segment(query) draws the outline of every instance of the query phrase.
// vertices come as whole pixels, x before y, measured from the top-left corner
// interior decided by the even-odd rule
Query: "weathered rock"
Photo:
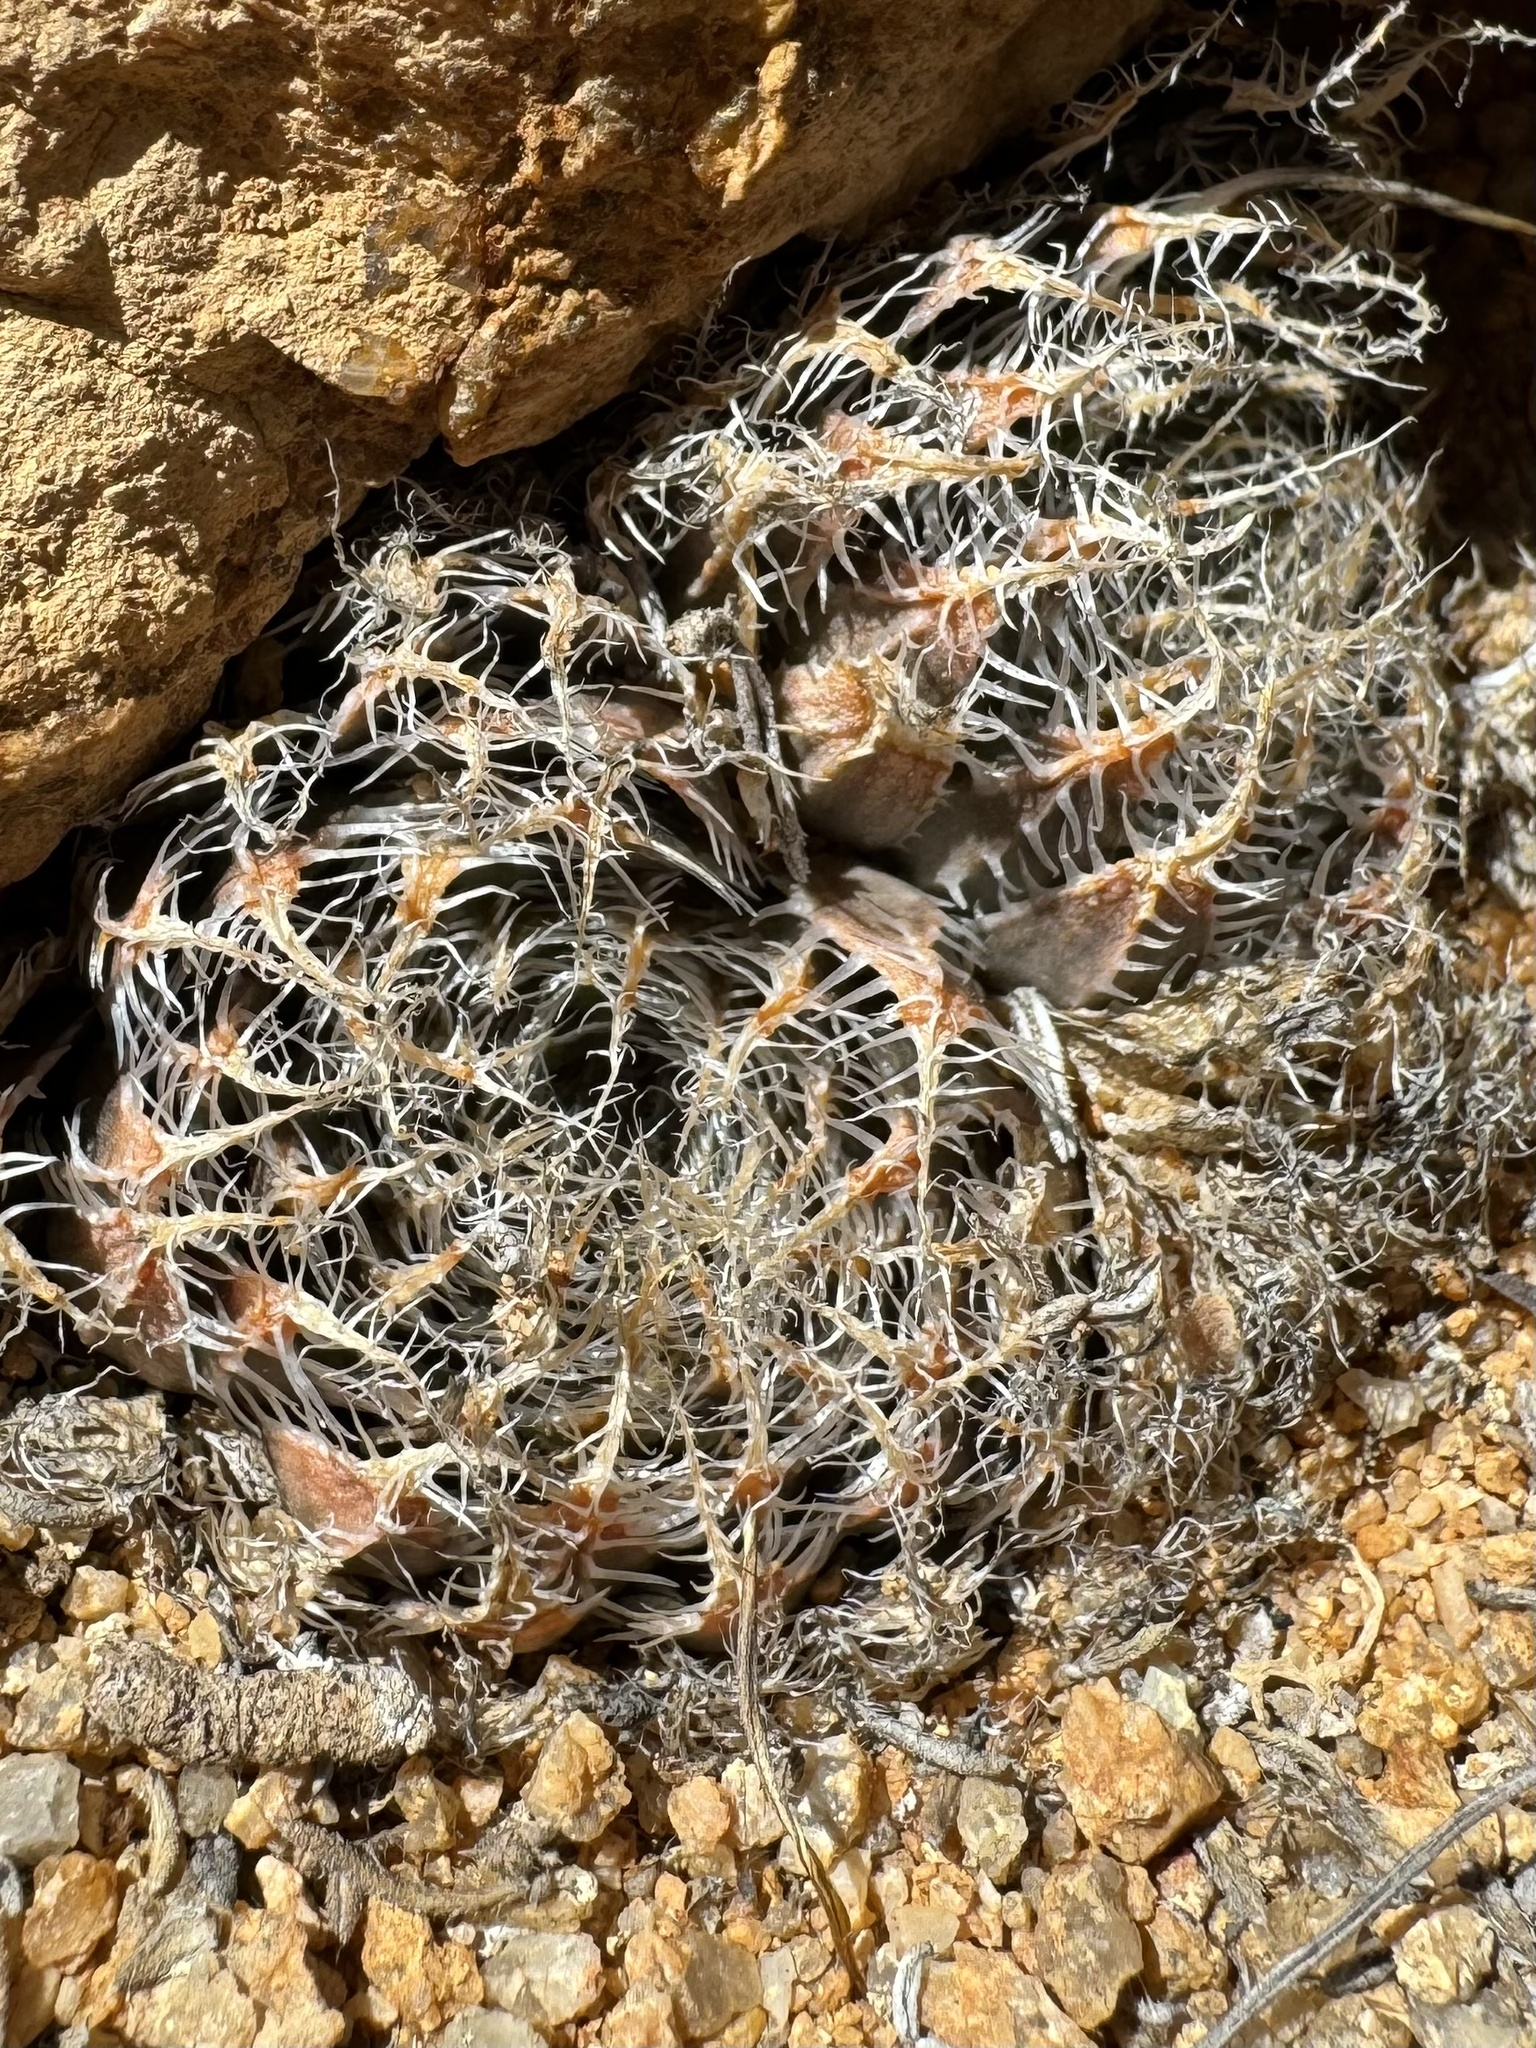
[[[1055,1997],[1078,2024],[1088,2030],[1101,2025],[1113,2015],[1124,1987],[1142,1972],[1142,1937],[1126,1906],[1126,1881],[1123,1867],[1107,1855],[1097,1852],[1057,1868],[1047,1877],[1038,1908],[1034,1939],[1037,1968]]]
[[[736,1758],[728,1765],[722,1775],[723,1786],[732,1801],[733,1817],[731,1840],[736,1847],[745,1850],[771,1846],[783,1837],[784,1827],[763,1783],[756,1765],[746,1758]]]
[[[194,1764],[186,1767],[179,1775],[176,1788],[178,1812],[182,1828],[189,1837],[196,1839],[211,1835],[221,1828],[237,1796],[238,1785],[233,1773],[218,1765]]]
[[[1427,1668],[1388,1674],[1372,1682],[1373,1698],[1359,1713],[1359,1733],[1367,1740],[1386,1750],[1396,1737],[1426,1734],[1443,1748],[1452,1748],[1462,1740],[1463,1731],[1482,1720],[1490,1707],[1489,1685],[1475,1664],[1465,1660],[1449,1661],[1431,1645]]]
[[[1124,1699],[1109,1680],[1073,1687],[1062,1725],[1062,1787],[1078,1826],[1091,1844],[1106,1847],[1124,1861],[1146,1863],[1176,1840],[1222,1798],[1223,1779],[1189,1734],[1171,1729],[1153,1709]]]
[[[600,2037],[606,2048],[680,2048],[672,2001],[665,1991],[646,1988],[629,1990],[603,2019]]]
[[[394,1785],[394,1804],[406,1822],[402,1843],[408,1857],[413,1859],[445,1853],[454,1846],[465,1817],[457,1792],[437,1778],[426,1758],[413,1758],[400,1768]]]
[[[1350,1994],[1331,2000],[1308,2018],[1303,2040],[1304,2048],[1411,2048],[1416,2035],[1407,2020],[1406,2003],[1395,1984],[1364,1993]]]
[[[109,1570],[82,1566],[77,1568],[62,1598],[63,1611],[74,1620],[88,1624],[126,1611],[132,1603],[133,1589],[131,1581],[125,1575]]]
[[[687,1855],[708,1857],[718,1850],[732,1830],[733,1816],[731,1803],[716,1780],[701,1775],[688,1780],[671,1791],[667,1801],[667,1814],[682,1849]]]
[[[63,1855],[47,1881],[38,1888],[23,1920],[22,1953],[38,1968],[54,1965],[64,1969],[78,1968],[115,1929],[119,1903],[116,1868],[112,1862],[74,1851]]]
[[[30,1868],[48,1856],[61,1854],[73,1848],[79,1838],[80,1771],[60,1755],[15,1755],[0,1756],[0,1854]]]
[[[583,1933],[560,1934],[515,1932],[500,1950],[484,1959],[481,1969],[488,2001],[525,2020],[545,2027],[562,2025],[590,2011],[601,1994],[603,1983],[602,1957],[595,1940]]]
[[[900,1956],[917,1947],[927,1945],[938,1958],[949,1954],[959,1934],[960,1918],[952,1909],[930,1904],[904,1903],[891,1906],[886,1915],[890,1943],[896,1955]]]
[[[1530,2040],[1530,2018],[1507,1989],[1499,1986],[1463,2005],[1436,2005],[1409,1998],[1408,2007],[1413,2036],[1421,2048],[1527,2048]]]
[[[14,1976],[10,1991],[6,2040],[9,2048],[26,2048],[53,2023],[62,1974],[56,1966],[38,1967],[23,1959]]]
[[[484,1987],[470,1950],[455,1941],[434,1942],[427,1918],[374,1898],[367,1903],[360,1960],[368,1982],[394,2007],[404,2028],[413,2033],[434,2033],[459,2011],[482,2004]]]
[[[102,805],[201,713],[222,660],[252,640],[328,523],[442,433],[460,460],[539,440],[625,386],[660,336],[695,323],[732,267],[797,233],[848,220],[966,159],[1070,89],[1155,11],[1141,0],[970,0],[946,10],[941,34],[916,0],[651,0],[550,11],[471,4],[431,20],[400,4],[248,9],[140,0],[19,0],[0,28],[9,110],[1,127],[0,430],[14,457],[1,473],[0,883],[29,871],[69,825]]]
[[[1174,1907],[1159,1904],[1146,1928],[1153,1950],[1152,1976],[1155,1988],[1168,1998],[1183,1999],[1193,1992],[1224,1986],[1228,1974],[1226,1960],[1221,1950],[1195,1921]]]
[[[968,1863],[980,1870],[996,1885],[1005,1885],[1017,1867],[1028,1840],[1028,1827],[1023,1815],[1023,1796],[1020,1788],[980,1778],[967,1778],[962,1786],[957,1806],[956,1824]]]
[[[1010,1955],[965,1943],[957,1945],[952,1961],[931,1965],[926,1974],[919,2013],[926,2028],[951,2048],[1091,2048],[1088,2038],[1071,2018],[1056,2005],[1038,1979],[1026,1975]]]
[[[672,1988],[673,2015],[686,2042],[706,2041],[720,2034],[736,2015],[746,2013],[761,2005],[763,1993],[758,1962],[746,1947],[700,1930],[690,1931],[685,1941],[686,1958],[681,1978]]]
[[[529,2022],[505,2011],[478,2008],[459,2013],[431,2038],[430,2048],[545,2048],[545,2038]]]
[[[87,1673],[80,1666],[57,1663],[34,1679],[19,1702],[9,1738],[19,1751],[80,1753],[86,1742]]]
[[[1361,1782],[1359,1790],[1376,1807],[1385,1829],[1401,1847],[1410,1848],[1434,1831],[1447,1816],[1455,1811],[1460,1801],[1443,1750],[1428,1734],[1402,1735],[1386,1744],[1384,1766],[1378,1779]]]
[[[1243,1797],[1252,1792],[1259,1784],[1262,1774],[1257,1755],[1251,1742],[1236,1730],[1222,1726],[1213,1732],[1209,1748],[1210,1758],[1223,1772],[1236,1795]]]
[[[1074,1815],[1069,1807],[1061,1806],[1050,1815],[1041,1830],[1040,1844],[1041,1858],[1045,1868],[1049,1870],[1066,1861],[1078,1852],[1082,1840]]]
[[[280,1856],[266,1854],[258,1858],[254,1873],[264,1906],[273,1915],[296,1922],[309,1941],[322,1941],[326,1924],[312,1902],[302,1874]]]
[[[227,1960],[240,1983],[262,2010],[261,2034],[288,2048],[336,2048],[347,2032],[344,2018],[325,1996],[308,1949],[312,1933],[319,1933],[295,1915],[271,1910],[256,1911],[238,1910],[231,1930]]]
[[[1430,1913],[1409,1927],[1395,1947],[1396,1976],[1406,1994],[1421,2004],[1442,2006],[1466,2002],[1486,1983],[1492,1971],[1495,1946],[1494,1932],[1485,1918],[1470,1906],[1458,1903]]]
[[[1142,1703],[1154,1709],[1171,1729],[1199,1736],[1199,1723],[1189,1703],[1188,1686],[1182,1675],[1173,1667],[1150,1663],[1144,1675],[1139,1696]]]
[[[580,1710],[566,1717],[544,1745],[524,1794],[524,1804],[535,1819],[573,1842],[593,1841],[632,1799],[618,1755],[599,1725]]]
[[[185,2048],[194,2041],[201,2048],[253,2048],[258,2029],[258,2014],[254,2003],[241,1989],[232,1973],[211,1957],[199,1956],[182,1972],[129,2001],[128,2037],[145,2048]]]
[[[280,1831],[283,1821],[298,1812],[302,1802],[302,1781],[292,1771],[271,1771],[260,1774],[244,1792],[238,1795],[227,1809],[222,1825],[226,1832],[244,1847],[253,1851],[265,1848]]]
[[[1530,1686],[1536,1678],[1536,1623],[1530,1615],[1500,1612],[1489,1616],[1472,1647],[1472,1655],[1489,1686],[1498,1692],[1506,1693]]]
[[[180,1648],[192,1661],[209,1670],[216,1669],[223,1660],[224,1652],[222,1636],[215,1617],[205,1608],[194,1617],[180,1639]]]
[[[862,1836],[869,1817],[875,1782],[874,1767],[867,1753],[852,1736],[844,1734],[816,1744],[808,1750],[795,1805],[811,1846],[826,1860],[834,1859]]]

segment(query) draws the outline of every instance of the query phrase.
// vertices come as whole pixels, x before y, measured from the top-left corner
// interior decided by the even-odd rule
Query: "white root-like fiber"
[[[1375,1316],[1380,1278],[1479,1226],[1490,1180],[1519,1146],[1518,1011],[1474,988],[1426,906],[1456,824],[1441,788],[1443,699],[1411,474],[1381,422],[1434,320],[1418,281],[1378,246],[1356,190],[1265,189],[1207,202],[1195,170],[1145,206],[1025,191],[972,210],[933,250],[876,249],[817,278],[783,331],[727,344],[593,477],[585,536],[535,518],[480,533],[421,501],[338,588],[345,676],[320,699],[217,736],[138,792],[101,874],[90,944],[117,1076],[99,1109],[35,1135],[48,1195],[9,1212],[1,1248],[22,1307],[57,1304],[87,1344],[201,1405],[206,1550],[253,1638],[288,1616],[352,1642],[444,1631],[503,1660],[591,1623],[652,1654],[727,1645],[742,1601],[742,1521],[754,1509],[773,1684],[850,1677],[877,1693],[915,1689],[977,1657],[985,1594],[1026,1586],[1031,1553],[1139,1498],[1170,1503],[1169,1556],[1233,1510],[1238,1435],[1282,1421]]]

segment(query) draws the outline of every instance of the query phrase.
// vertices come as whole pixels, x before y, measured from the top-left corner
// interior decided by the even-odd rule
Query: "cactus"
[[[743,1518],[756,1514],[774,1682],[911,1692],[976,1660],[989,1596],[1028,1605],[1031,1557],[1139,1500],[1163,1503],[1170,1559],[1251,1514],[1236,1450],[1291,1416],[1379,1316],[1381,1280],[1471,1230],[1518,1135],[1517,1010],[1471,985],[1431,906],[1456,830],[1441,784],[1443,698],[1411,467],[1383,423],[1434,319],[1416,279],[1374,244],[1355,197],[1307,193],[1296,178],[1186,184],[1140,207],[1061,187],[973,202],[926,254],[887,242],[815,277],[777,333],[729,333],[591,478],[585,533],[528,512],[492,532],[423,498],[350,564],[315,635],[340,655],[340,680],[318,697],[221,734],[137,791],[102,856],[88,939],[116,1073],[99,1107],[41,1135],[47,1198],[11,1211],[5,1242],[18,1300],[61,1303],[81,1339],[192,1406],[203,1542],[252,1636],[304,1622],[349,1643],[441,1632],[500,1663],[587,1626],[689,1664],[728,1644],[742,1600]]]

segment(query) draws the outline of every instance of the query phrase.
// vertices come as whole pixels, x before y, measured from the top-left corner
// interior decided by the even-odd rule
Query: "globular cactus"
[[[266,1554],[308,1619],[371,1640],[444,1629],[504,1660],[589,1623],[640,1647],[726,1645],[742,1600],[742,1518],[755,1509],[781,1676],[913,1689],[977,1656],[984,1595],[1017,1583],[1035,1549],[1138,1498],[1217,1512],[1242,1428],[1272,1428],[1370,1321],[1378,1277],[1475,1222],[1515,1121],[1515,1094],[1466,1048],[1468,995],[1425,903],[1453,823],[1438,787],[1442,718],[1413,490],[1377,402],[1432,318],[1417,284],[1342,219],[1279,185],[1261,198],[1207,191],[1141,208],[1060,198],[980,209],[927,255],[880,250],[817,282],[783,332],[729,346],[593,476],[586,536],[529,516],[498,532],[465,531],[423,506],[342,580],[344,679],[321,698],[222,735],[136,793],[124,831],[151,852],[104,866],[92,941],[118,1078],[51,1167],[52,1238],[11,1216],[17,1288],[60,1290],[81,1335],[161,1388],[193,1393],[266,1454],[261,1488],[226,1481],[207,1541],[256,1583]]]

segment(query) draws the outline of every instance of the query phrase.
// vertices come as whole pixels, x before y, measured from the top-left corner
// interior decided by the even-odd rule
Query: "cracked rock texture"
[[[442,436],[463,462],[541,440],[624,387],[661,335],[696,322],[730,268],[804,230],[823,231],[908,193],[1063,96],[1152,17],[1143,0],[703,0],[229,0],[16,0],[0,25],[0,426],[11,454],[0,484],[0,885],[30,871],[66,830],[129,783],[204,710],[221,663],[260,631],[328,522]]]

